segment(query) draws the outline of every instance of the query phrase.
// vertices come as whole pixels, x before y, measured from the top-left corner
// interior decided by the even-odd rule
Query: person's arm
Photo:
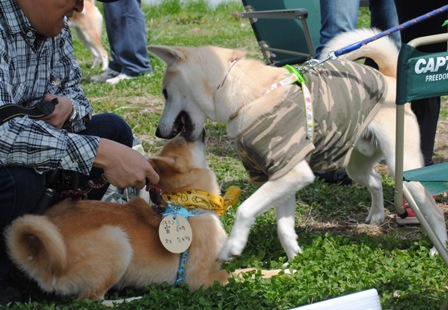
[[[0,149],[0,165],[9,165],[31,167],[40,173],[58,168],[75,171],[88,175],[92,167],[102,168],[109,182],[118,187],[134,186],[140,189],[144,187],[147,178],[153,185],[159,181],[158,176],[144,156],[131,148],[113,141],[93,136],[81,135],[54,128],[49,131],[50,126],[41,121],[34,121],[28,118],[18,118],[10,121],[4,126],[0,126]],[[8,128],[7,133],[1,134],[4,127]]]
[[[0,23],[0,106],[8,104],[18,104],[34,99],[34,104],[43,99],[45,94],[50,92],[60,96],[71,96],[79,99],[77,106],[81,116],[89,118],[92,110],[79,84],[81,77],[79,67],[73,58],[73,46],[68,28],[64,30],[60,36],[49,39],[41,46],[46,46],[39,54],[32,51],[29,43],[25,41],[20,33],[12,35]],[[39,172],[43,172],[58,168],[77,171],[88,175],[93,163],[100,138],[88,137],[78,137],[58,129],[42,120],[36,121],[24,116],[13,118],[0,126],[0,165],[10,165],[30,167]],[[84,128],[84,118],[79,118],[78,127]],[[70,111],[66,111],[64,117],[68,117]]]
[[[111,183],[120,188],[128,187],[131,184],[139,189],[143,188],[148,180],[153,184],[158,183],[159,177],[145,157],[137,151],[110,140],[104,139],[100,139],[100,141],[96,157],[92,166],[103,168],[105,176]]]
[[[84,174],[89,174],[99,143],[99,138],[91,136],[84,136],[57,129],[47,124],[43,121],[36,121],[32,120],[27,117],[19,117],[9,121],[0,127],[0,137],[0,165],[11,166],[21,166],[33,168],[38,172],[45,172],[50,170],[59,169],[77,171]]]
[[[88,174],[93,166],[103,168],[107,177],[112,184],[120,187],[135,186],[142,188],[147,177],[153,183],[158,183],[158,176],[143,155],[132,149],[109,140],[102,139],[101,148],[99,137],[80,135],[61,130],[49,124],[44,120],[33,120],[25,116],[12,119],[0,126],[0,165],[22,166],[33,168],[39,172],[45,172],[51,170],[58,169],[77,171],[84,174]],[[14,40],[22,40],[20,35],[10,40],[0,23],[0,106],[5,104],[18,103],[31,96],[27,85],[31,87],[31,92],[41,93],[42,97],[49,93],[60,96],[67,96],[73,100],[79,116],[76,125],[76,129],[83,129],[86,118],[90,118],[92,110],[79,84],[80,72],[75,60],[64,56],[58,58],[56,53],[63,51],[73,56],[73,48],[70,42],[61,42],[53,38],[53,50],[48,51],[48,55],[55,56],[51,59],[60,61],[67,66],[56,66],[52,73],[51,81],[43,84],[38,82],[46,78],[45,70],[47,63],[42,71],[38,64],[38,59],[33,59],[34,54],[24,49],[13,50],[18,45]],[[63,118],[68,116],[69,112],[62,112]],[[36,66],[36,70],[28,69]],[[59,45],[61,49],[54,47]],[[69,41],[69,37],[64,38]],[[36,80],[36,76],[41,79]]]
[[[65,121],[69,120],[73,112],[75,116],[68,129],[73,132],[78,132],[86,128],[84,126],[86,120],[90,119],[93,111],[91,106],[80,84],[82,73],[74,54],[74,50],[73,43],[70,31],[67,26],[62,32],[60,36],[60,43],[52,45],[54,49],[52,62],[53,66],[51,74],[51,81],[49,81],[44,99],[50,100],[54,97],[67,97],[67,100],[62,99],[62,104],[63,116],[68,117]],[[56,120],[52,125],[60,126],[61,120]],[[66,115],[68,105],[71,109],[70,114]]]

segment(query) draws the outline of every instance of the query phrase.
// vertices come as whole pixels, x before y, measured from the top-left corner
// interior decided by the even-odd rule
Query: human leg
[[[27,213],[33,213],[38,203],[40,197],[44,190],[45,182],[45,175],[36,173],[33,169],[21,167],[0,167],[0,233],[2,237],[0,240],[0,305],[12,301],[17,301],[21,299],[21,295],[20,290],[13,285],[9,275],[14,265],[7,255],[5,241],[3,237],[4,229],[16,218]]]
[[[396,9],[398,14],[399,23],[405,22],[434,10],[448,4],[448,0],[435,0],[427,2],[424,2],[416,0],[395,0]],[[446,32],[446,27],[442,27],[443,22],[447,19],[447,14],[439,14],[420,22],[414,25],[401,30],[401,36],[402,42],[406,43],[415,38],[423,36]],[[446,50],[446,43],[441,43],[418,48],[420,50],[424,52],[438,52]]]
[[[425,167],[433,164],[433,157],[434,151],[435,139],[440,108],[440,97],[433,97],[426,99],[418,100],[414,100],[411,104],[411,108],[417,118],[420,128],[420,132],[421,150],[423,154]]]
[[[369,7],[371,14],[371,22],[370,26],[380,29],[382,31],[395,27],[399,25],[397,11],[393,0],[370,0]],[[398,31],[389,35],[394,41],[396,43],[397,47],[401,47],[401,42],[400,33]]]
[[[36,173],[33,169],[21,167],[0,167],[0,229],[2,236],[5,228],[16,218],[27,213],[32,213],[35,209],[39,199],[44,190],[45,182],[45,175]],[[8,274],[12,265],[6,255],[6,251],[3,238],[0,238],[0,279]]]
[[[359,0],[341,0],[337,1],[331,0],[320,0],[321,21],[320,38],[319,44],[316,49],[316,58],[319,56],[323,48],[328,42],[330,40],[340,33],[352,30],[356,28],[359,6]]]
[[[370,27],[380,29],[378,30],[384,31],[394,27],[398,26],[398,17],[394,1],[392,0],[369,0],[369,8],[371,15],[371,20]],[[401,46],[401,41],[400,34],[398,31],[389,35],[392,40],[394,41],[398,48]],[[378,69],[377,65],[372,59],[368,58],[365,62],[365,64],[374,68]]]
[[[112,61],[109,65],[109,68],[117,72],[133,77],[141,74],[148,73],[152,71],[149,60],[149,55],[147,49],[146,24],[145,17],[141,9],[141,0],[129,0],[127,1],[118,1],[104,5],[104,12],[106,24],[106,29],[111,49]]]
[[[338,1],[330,0],[320,0],[321,22],[320,37],[319,44],[316,48],[316,58],[319,58],[321,52],[326,44],[338,34],[355,29],[357,24],[358,15],[360,0],[342,0]],[[330,183],[347,184],[351,184],[351,181],[348,177],[345,171],[329,171],[331,172],[317,171],[319,172],[314,172],[316,176],[322,179],[326,182]]]
[[[133,138],[132,131],[128,124],[119,116],[111,113],[96,114],[92,118],[86,125],[86,129],[78,134],[87,135],[92,135],[111,140],[125,145],[132,148]],[[103,170],[97,168],[93,168],[89,176],[83,175],[80,176],[80,188],[90,180],[95,181],[99,179],[103,173]],[[101,199],[107,189],[107,185],[101,188],[92,190],[88,195],[88,199],[97,200]]]

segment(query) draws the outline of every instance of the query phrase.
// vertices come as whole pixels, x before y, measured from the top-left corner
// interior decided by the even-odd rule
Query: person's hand
[[[60,97],[55,96],[51,94],[46,94],[43,99],[43,101],[48,101],[49,103],[55,98],[57,98],[58,102],[55,106],[53,113],[41,119],[47,123],[57,128],[62,128],[64,124],[70,117],[73,111],[73,106],[69,98],[64,96]]]
[[[137,151],[114,141],[106,139],[100,139],[100,142],[95,160],[93,166],[98,167],[104,170],[104,174],[109,182],[119,188],[134,187],[141,189],[146,185],[147,179],[153,184],[158,183],[159,179],[158,175],[145,157]]]

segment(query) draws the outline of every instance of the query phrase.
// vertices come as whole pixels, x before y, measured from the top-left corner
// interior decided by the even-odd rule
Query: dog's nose
[[[175,137],[178,133],[176,130],[173,130],[169,132],[165,131],[158,126],[155,133],[156,137],[163,139],[171,139]]]

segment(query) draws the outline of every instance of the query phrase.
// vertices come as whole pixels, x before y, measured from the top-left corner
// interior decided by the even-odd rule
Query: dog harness
[[[303,101],[302,89],[297,85],[290,86],[288,96],[281,102],[273,102],[272,107],[236,137],[236,149],[253,184],[262,184],[271,179],[279,178],[304,159],[309,158],[310,167],[315,171],[336,170],[346,165],[356,141],[373,118],[385,100],[384,95],[387,89],[387,84],[382,74],[376,70],[353,62],[343,61],[332,61],[308,71],[305,76],[307,86],[311,91],[314,103],[314,137],[312,141],[307,137],[306,106]],[[238,117],[245,113],[239,113]]]
[[[176,216],[181,216],[187,219],[191,216],[199,216],[202,212],[200,209],[210,210],[215,212],[219,215],[221,215],[226,211],[228,207],[236,204],[241,192],[240,188],[236,186],[230,186],[223,197],[200,190],[192,190],[166,194],[163,194],[160,189],[149,184],[147,186],[147,191],[149,191],[151,199],[159,208],[164,208],[163,217],[172,214],[176,219]],[[178,286],[185,280],[184,275],[188,257],[189,251],[188,249],[181,253],[179,265],[175,282],[175,286]]]
[[[285,65],[285,67],[291,74],[277,83],[272,84],[265,92],[265,95],[277,88],[296,83],[298,83],[302,89],[303,99],[305,107],[306,119],[307,138],[313,141],[314,129],[314,118],[313,113],[312,98],[309,90],[305,82],[305,80],[301,72],[297,69],[289,65]]]
[[[195,210],[189,211],[182,207],[175,205],[171,203],[167,203],[167,208],[163,214],[163,218],[171,214],[175,220],[179,216],[183,217],[188,220],[189,216],[196,216],[200,215],[201,211]],[[179,265],[175,282],[175,286],[179,286],[185,279],[184,277],[185,269],[187,263],[189,251],[187,248],[185,251],[181,253]]]

